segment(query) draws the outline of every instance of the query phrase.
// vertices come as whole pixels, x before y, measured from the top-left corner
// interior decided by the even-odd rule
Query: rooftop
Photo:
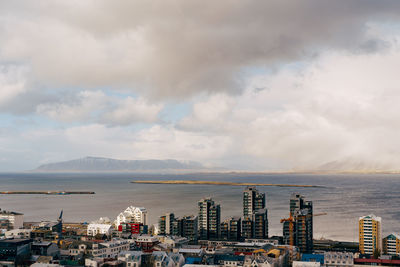
[[[21,213],[16,212],[1,210],[0,208],[0,215],[24,215]]]

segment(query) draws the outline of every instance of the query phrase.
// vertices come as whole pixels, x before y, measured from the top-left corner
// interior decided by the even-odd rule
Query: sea
[[[382,217],[382,230],[384,235],[394,232],[400,232],[400,174],[342,174],[332,175],[302,174],[259,174],[235,173],[168,174],[104,173],[0,173],[0,191],[46,191],[50,190],[65,191],[95,191],[95,195],[0,195],[0,209],[24,213],[24,221],[56,220],[63,209],[64,222],[90,222],[106,216],[115,221],[116,216],[129,206],[138,206],[147,208],[149,224],[156,224],[163,213],[172,212],[177,216],[197,214],[197,203],[201,198],[210,197],[221,206],[222,220],[235,216],[242,216],[242,194],[244,187],[240,186],[215,185],[161,184],[134,184],[129,182],[135,180],[194,180],[234,182],[250,182],[280,184],[318,185],[323,187],[304,188],[257,186],[258,191],[266,193],[270,236],[275,235],[282,235],[282,227],[280,220],[289,216],[289,200],[292,193],[300,193],[308,200],[313,201],[314,214],[327,214],[314,217],[314,238],[347,241],[358,241],[358,220],[360,216],[372,214]]]

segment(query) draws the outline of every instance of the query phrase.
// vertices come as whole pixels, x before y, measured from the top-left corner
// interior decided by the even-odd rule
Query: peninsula
[[[229,182],[211,181],[207,181],[185,180],[165,180],[159,181],[151,180],[145,181],[147,180],[139,180],[135,181],[131,181],[131,183],[142,184],[180,184],[201,185],[218,185],[239,186],[267,186],[288,187],[319,187],[323,187],[324,186],[314,185],[309,185],[287,184],[274,184],[262,183],[240,182]]]

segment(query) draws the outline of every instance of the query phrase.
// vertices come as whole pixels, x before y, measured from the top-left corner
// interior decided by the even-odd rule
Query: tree
[[[382,252],[378,249],[375,249],[373,253],[373,257],[374,259],[378,259],[380,257],[381,253]]]

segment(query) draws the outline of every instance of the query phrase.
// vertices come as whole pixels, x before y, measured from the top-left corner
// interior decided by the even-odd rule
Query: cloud
[[[159,104],[150,104],[142,98],[134,99],[136,98],[128,97],[126,99],[120,100],[117,107],[109,112],[104,114],[104,117],[100,120],[108,124],[115,125],[127,125],[131,124],[135,122],[144,122],[148,123],[157,122],[159,114],[162,109],[163,105]]]
[[[16,0],[0,2],[0,115],[8,121],[0,125],[0,153],[8,156],[0,158],[0,168],[18,167],[19,158],[27,165],[91,155],[121,158],[172,158],[197,160],[209,165],[255,170],[312,169],[321,167],[376,169],[397,169],[399,165],[399,97],[397,80],[400,58],[398,31],[400,1],[353,0],[342,3],[335,1],[303,0],[288,2],[275,0],[266,2],[233,0],[213,2],[177,1],[55,1],[37,0],[34,4]],[[180,112],[167,107],[177,103],[193,108],[188,114],[170,114]],[[131,127],[139,122],[141,127]]]
[[[22,70],[21,70],[16,67],[11,66],[9,67],[0,65],[0,106],[4,106],[10,101],[19,95],[25,92],[26,90],[24,81],[21,78],[21,74]]]
[[[377,40],[367,35],[372,23],[398,21],[400,2],[391,0],[380,1],[356,0],[346,2],[306,0],[288,2],[276,0],[263,2],[255,1],[213,1],[198,3],[194,1],[165,1],[161,2],[147,1],[87,1],[83,3],[76,1],[50,1],[42,0],[31,4],[21,1],[3,2],[0,7],[0,18],[3,25],[0,29],[0,61],[27,62],[35,79],[49,87],[80,87],[91,88],[102,86],[128,88],[155,98],[179,98],[203,92],[240,92],[249,69],[256,67],[276,67],[280,64],[306,58],[311,58],[327,49],[336,49],[374,51],[382,47]]]
[[[96,123],[101,123],[112,126],[133,124],[139,122],[150,123],[158,121],[158,115],[164,105],[158,104],[151,104],[142,98],[108,96],[103,91],[81,91],[72,97],[68,97],[58,102],[39,104],[37,107],[37,113],[48,117],[54,120],[62,122],[73,122]]]
[[[306,169],[316,169],[323,165],[349,169],[358,168],[370,170],[379,169],[398,169],[400,152],[398,148],[400,144],[396,137],[400,132],[398,125],[400,111],[398,105],[400,98],[397,81],[397,71],[400,67],[400,49],[399,45],[381,54],[350,54],[342,52],[329,52],[313,63],[302,69],[287,69],[273,76],[261,75],[253,80],[241,96],[233,97],[229,95],[219,96],[223,112],[216,112],[215,116],[199,113],[195,106],[189,119],[182,120],[182,128],[191,131],[211,131],[229,135],[236,145],[235,152],[253,158],[261,165],[264,160],[266,167],[272,161],[277,161],[287,168]],[[215,97],[211,97],[200,105],[202,110],[216,110]],[[263,90],[255,90],[255,88],[268,88]]]
[[[400,58],[400,45],[394,45],[380,54],[351,54],[344,52],[328,52],[312,63],[299,68],[287,68],[274,74],[261,74],[251,79],[241,95],[222,93],[200,97],[194,101],[191,112],[176,124],[165,124],[158,121],[145,128],[135,130],[123,126],[125,111],[122,118],[110,111],[114,127],[108,127],[103,123],[95,121],[106,116],[99,113],[87,120],[87,113],[93,106],[101,105],[119,110],[131,107],[131,98],[108,98],[100,92],[80,93],[76,106],[71,103],[57,110],[56,115],[66,113],[67,118],[86,118],[86,125],[64,127],[57,129],[6,129],[0,132],[0,150],[9,156],[7,160],[17,159],[19,154],[29,164],[68,159],[91,155],[128,159],[169,158],[196,160],[211,166],[222,166],[233,169],[260,170],[306,170],[322,168],[373,170],[398,170],[400,154],[399,128],[400,112],[399,107],[400,97],[397,80]],[[63,109],[75,111],[79,116],[75,117]],[[3,166],[13,166],[7,161]]]

